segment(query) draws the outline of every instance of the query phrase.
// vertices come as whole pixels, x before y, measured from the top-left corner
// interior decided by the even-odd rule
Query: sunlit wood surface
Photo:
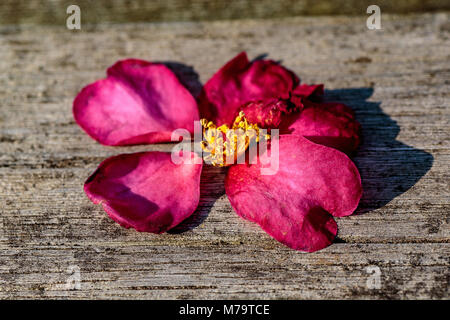
[[[450,244],[449,212],[450,112],[450,33],[449,14],[441,13],[398,16],[382,14],[382,30],[368,30],[365,13],[354,17],[303,17],[278,19],[205,22],[140,23],[83,25],[80,31],[67,30],[64,22],[50,26],[3,24],[0,28],[0,298],[290,298],[419,298],[448,299]],[[339,234],[335,244],[317,253],[307,254],[288,249],[265,234],[259,227],[241,219],[234,213],[224,193],[223,181],[226,170],[207,167],[203,173],[200,206],[194,217],[172,233],[160,235],[140,233],[122,228],[110,220],[100,207],[92,204],[82,191],[84,181],[103,159],[120,153],[147,150],[170,150],[171,146],[104,147],[92,140],[75,124],[71,111],[73,98],[83,86],[105,76],[105,69],[119,59],[129,57],[169,62],[186,76],[194,92],[225,62],[244,49],[252,58],[262,55],[280,61],[299,75],[305,83],[325,83],[327,99],[345,102],[354,109],[363,129],[364,141],[354,159],[363,177],[364,195],[356,215],[338,220]],[[381,288],[368,285],[370,267],[380,268]],[[70,287],[70,278],[77,267],[80,272],[80,288]]]

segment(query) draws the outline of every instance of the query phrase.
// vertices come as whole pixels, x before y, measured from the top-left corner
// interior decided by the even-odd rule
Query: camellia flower
[[[352,214],[357,207],[362,194],[361,179],[356,167],[346,154],[350,154],[358,147],[360,126],[354,118],[352,110],[341,103],[317,103],[323,92],[323,85],[302,85],[295,74],[271,60],[248,61],[246,53],[241,53],[220,69],[204,86],[199,96],[194,98],[170,69],[163,64],[131,59],[118,62],[107,70],[107,77],[85,87],[74,100],[73,111],[76,122],[93,138],[102,144],[114,146],[171,142],[172,131],[181,128],[193,133],[194,123],[202,117],[203,128],[219,131],[225,135],[232,129],[241,128],[244,132],[279,129],[280,134],[278,142],[279,168],[273,175],[261,175],[261,160],[229,166],[225,182],[226,193],[234,210],[244,219],[257,223],[272,237],[291,248],[311,252],[324,248],[332,243],[337,233],[337,225],[333,218]],[[192,152],[187,156],[193,160],[177,164],[172,161],[170,152],[141,152],[130,154],[123,154],[106,159],[86,181],[84,190],[93,203],[101,204],[110,217],[124,227],[154,233],[162,233],[176,226],[194,213],[199,202],[200,192],[200,176],[203,164],[198,154]],[[215,141],[206,130],[202,148],[209,153],[209,164],[227,165],[220,161],[227,154],[210,152]],[[228,153],[245,153],[249,140],[249,134],[242,145],[228,143]],[[270,141],[266,152],[270,152]]]

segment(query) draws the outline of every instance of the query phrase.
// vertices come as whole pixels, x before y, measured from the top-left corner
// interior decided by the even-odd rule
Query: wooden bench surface
[[[144,23],[82,25],[82,31],[69,31],[63,25],[0,25],[0,298],[287,298],[291,299],[324,298],[449,298],[450,233],[449,222],[450,202],[449,173],[450,151],[449,99],[450,93],[450,27],[448,13],[399,16],[382,14],[382,30],[367,30],[366,16],[344,17],[310,17],[212,22]],[[92,204],[82,190],[84,181],[103,159],[120,153],[148,150],[170,150],[170,145],[127,147],[104,147],[92,140],[75,124],[71,111],[73,98],[83,86],[105,76],[106,68],[117,60],[129,57],[168,62],[182,72],[196,90],[224,63],[244,49],[252,57],[266,55],[296,72],[307,83],[325,83],[327,99],[344,102],[353,108],[363,128],[364,141],[354,159],[362,175],[364,195],[356,215],[338,219],[339,233],[336,243],[320,252],[309,254],[290,250],[268,236],[259,227],[241,219],[233,211],[223,190],[224,169],[206,168],[203,175],[200,205],[195,217],[173,232],[161,235],[148,234],[122,228],[109,219],[100,207]],[[371,267],[380,269],[381,288],[368,285]],[[67,285],[78,269],[80,273],[80,288]]]

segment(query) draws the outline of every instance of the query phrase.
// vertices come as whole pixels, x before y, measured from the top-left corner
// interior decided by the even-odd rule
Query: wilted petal
[[[252,101],[245,104],[238,109],[244,112],[246,118],[249,122],[253,124],[257,124],[261,128],[271,129],[274,128],[278,128],[285,114],[286,113],[291,112],[291,107],[296,107],[290,104],[288,101],[283,99],[271,99],[264,101]]]
[[[219,125],[226,123],[229,124],[233,121],[239,107],[245,103],[254,100],[263,100],[288,96],[289,92],[298,84],[299,80],[293,73],[272,60],[257,60],[253,62],[249,61],[245,52],[243,52],[230,61],[224,66],[205,84],[198,100],[201,116],[208,119]]]
[[[128,60],[120,61],[108,69],[108,77],[93,83],[83,88],[74,101],[73,108],[74,117],[77,122],[92,138],[105,145],[123,145],[153,143],[170,141],[172,131],[179,128],[183,128],[193,132],[194,121],[199,119],[196,101],[185,87],[180,83],[175,75],[165,66],[161,64],[154,64],[140,60],[130,59]]]
[[[286,116],[282,122],[280,128],[281,132],[304,136],[308,139],[316,143],[335,148],[349,154],[356,150],[360,142],[360,124],[355,120],[353,111],[344,104],[336,103],[322,103],[320,104],[304,101],[304,109],[299,113],[293,113]]]
[[[174,227],[192,214],[198,205],[200,192],[199,187],[202,164],[184,163],[177,165],[172,162],[170,153],[158,152],[142,152],[144,153],[124,154],[109,158],[101,163],[99,167],[89,178],[85,183],[84,190],[93,203],[97,204],[101,203],[104,209],[112,219],[125,227],[132,227],[139,231],[143,231],[155,233],[162,233]],[[197,157],[192,153],[192,159]]]
[[[281,135],[279,142],[279,170],[273,175],[261,175],[261,163],[250,165],[243,164],[230,167],[225,184],[226,192],[234,209],[243,218],[257,223],[269,234],[277,240],[294,249],[311,252],[321,249],[331,244],[337,232],[337,226],[331,215],[339,217],[352,214],[358,205],[362,192],[360,176],[357,169],[351,160],[344,154],[337,150],[316,144],[300,136],[286,135]]]
[[[324,92],[324,88],[323,84],[316,85],[312,85],[302,84],[300,85],[299,85],[293,90],[292,94],[299,97],[305,98],[311,100],[317,100],[319,99],[323,96]]]

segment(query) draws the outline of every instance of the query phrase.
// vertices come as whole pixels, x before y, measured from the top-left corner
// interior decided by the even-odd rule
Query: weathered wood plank
[[[278,18],[305,15],[353,15],[364,16],[368,7],[374,3],[370,0],[276,0],[168,0],[161,1],[155,0],[138,0],[132,1],[118,0],[3,0],[0,3],[0,24],[48,24],[55,25],[64,24],[68,16],[66,10],[69,5],[76,4],[82,9],[82,22],[91,24],[108,23],[142,22],[197,21],[201,20],[205,21],[229,19],[245,19]],[[450,10],[450,3],[445,0],[379,0],[375,3],[381,8],[383,13],[411,13]]]
[[[415,298],[419,297],[440,298],[448,297],[448,288],[444,285],[448,280],[448,259],[444,258],[450,248],[450,244],[418,244],[413,247],[406,244],[338,244],[318,254],[303,254],[279,247],[256,247],[252,245],[210,243],[201,247],[197,245],[155,245],[148,242],[126,243],[97,242],[88,244],[57,245],[42,247],[34,247],[32,252],[9,247],[1,251],[1,258],[8,262],[0,268],[2,295],[32,298],[60,298],[70,296],[76,298],[188,298],[192,299],[219,298],[284,298],[288,299],[323,298]],[[80,267],[81,290],[68,290],[66,286],[72,264]],[[365,269],[369,266],[380,267],[381,289],[369,289],[366,283],[370,275]]]
[[[449,87],[449,14],[439,13],[409,16],[383,16],[383,30],[367,30],[364,17],[344,18],[298,18],[225,22],[100,25],[72,33],[63,26],[18,27],[0,26],[0,298],[88,297],[105,298],[421,298],[448,298],[450,238],[449,217],[450,190],[449,185],[450,136]],[[143,234],[121,228],[108,219],[100,207],[92,205],[82,191],[83,182],[102,160],[117,153],[147,150],[170,150],[170,145],[112,148],[100,146],[84,134],[74,123],[71,112],[72,100],[82,86],[104,76],[104,69],[117,60],[129,56],[151,60],[180,62],[193,67],[190,82],[196,88],[226,61],[241,50],[247,50],[251,58],[266,53],[300,75],[305,83],[324,82],[328,88],[327,99],[343,101],[353,107],[363,127],[364,141],[355,159],[363,177],[365,193],[357,215],[338,220],[340,240],[333,246],[314,254],[304,254],[287,249],[269,237],[257,227],[237,217],[230,206],[223,189],[224,169],[208,168],[202,178],[201,204],[196,216],[174,233],[162,235]],[[382,289],[369,289],[366,285],[368,266],[379,266],[382,277]],[[75,265],[81,269],[81,290],[67,290],[68,268]]]

